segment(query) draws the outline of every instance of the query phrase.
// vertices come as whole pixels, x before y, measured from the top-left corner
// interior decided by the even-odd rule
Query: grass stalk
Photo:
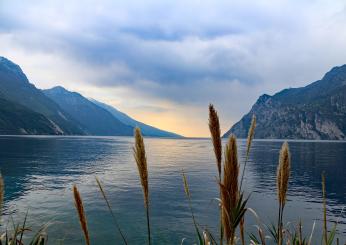
[[[221,133],[219,118],[217,112],[212,104],[210,104],[209,107],[209,127],[211,135],[216,161],[218,171],[219,179],[221,179],[222,166],[222,152]]]
[[[245,234],[244,236],[245,228],[245,222],[244,217],[243,217],[240,222],[240,237],[242,245],[245,245]]]
[[[144,198],[144,204],[146,211],[147,226],[148,236],[148,244],[150,245],[151,243],[151,232],[150,225],[149,204],[149,195],[148,178],[148,174],[147,161],[144,142],[141,132],[139,128],[135,128],[135,145],[133,149],[134,153],[134,157],[136,162],[139,174],[143,192]]]
[[[114,213],[113,212],[110,204],[108,198],[107,198],[104,190],[100,181],[97,177],[95,177],[97,184],[104,199],[107,205],[109,212],[110,212],[113,219],[114,224],[115,224],[118,231],[121,236],[122,239],[125,245],[127,245],[128,244],[126,240],[126,238],[121,229],[119,223],[118,223]]]
[[[222,194],[221,198],[222,202],[222,211],[223,209],[222,217],[225,237],[228,243],[232,245],[234,244],[235,228],[234,222],[235,220],[234,213],[239,197],[238,181],[239,171],[236,137],[233,135],[231,135],[226,146],[225,151],[224,173],[223,178],[222,184],[220,185],[222,190]]]
[[[245,172],[247,163],[249,158],[249,155],[251,147],[255,132],[256,124],[256,118],[253,114],[251,124],[248,132],[247,143],[246,157],[245,160],[243,168],[242,175],[241,177],[239,190],[241,191],[242,190],[242,186]]]
[[[27,219],[28,214],[28,210],[27,210],[23,223],[21,231],[20,239],[19,240],[19,244],[22,244],[23,234],[24,236],[25,227]]]
[[[222,151],[221,132],[219,118],[217,112],[212,104],[210,104],[209,107],[209,127],[211,135],[216,161],[217,168],[218,172],[219,182],[221,182],[222,168]],[[223,234],[222,213],[222,209],[220,205],[220,219],[219,223],[220,235],[220,245],[223,245]],[[219,190],[219,196],[221,200],[221,187]]]
[[[286,198],[290,173],[290,169],[291,163],[289,147],[287,142],[284,142],[281,149],[280,153],[279,162],[277,170],[277,191],[279,206],[278,228],[278,244],[281,245],[283,244],[283,213],[286,201]]]
[[[323,238],[325,245],[328,245],[328,238],[327,221],[327,217],[326,200],[326,190],[325,179],[325,175],[326,174],[322,173],[322,186],[323,204]]]
[[[191,215],[196,232],[199,243],[201,243],[202,240],[203,242],[201,234],[198,228],[198,227],[193,210],[192,205],[191,196],[187,179],[185,174],[183,170],[182,173],[184,186],[184,190],[188,200],[189,210],[190,208]]]
[[[85,239],[86,245],[90,245],[90,241],[88,229],[87,225],[87,221],[85,213],[84,208],[83,202],[77,187],[75,184],[73,187],[73,191],[75,203],[75,205],[79,218],[80,223]]]
[[[2,210],[4,199],[4,195],[5,189],[4,180],[0,171],[0,224],[1,222]]]

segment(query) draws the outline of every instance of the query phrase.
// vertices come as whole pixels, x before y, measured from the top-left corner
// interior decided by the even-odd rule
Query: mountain
[[[148,136],[165,137],[182,137],[176,134],[155,128],[137,121],[112,107],[97,101],[92,101],[75,92],[71,92],[59,86],[48,90],[39,90],[34,85],[29,82],[27,77],[19,66],[6,58],[0,56],[0,134],[23,134],[74,135],[105,135],[110,136],[121,135],[132,136],[134,127],[137,126],[141,128],[144,135]]]
[[[0,135],[19,135],[23,134],[48,135],[57,135],[63,133],[58,127],[43,115],[35,112],[19,104],[14,103],[0,98]]]
[[[255,114],[257,119],[257,125],[255,135],[256,138],[304,139],[346,140],[346,65],[343,66],[335,67],[328,72],[323,78],[304,87],[285,89],[272,96],[266,94],[262,95],[252,107],[249,113],[247,114],[228,131],[225,133],[224,137],[228,136],[232,133],[241,138],[245,138],[251,122],[252,115]]]
[[[20,67],[11,61],[5,58],[0,56],[0,99],[7,101],[3,103],[11,102],[16,104],[15,107],[19,109],[18,104],[32,112],[35,112],[46,118],[57,130],[53,131],[59,134],[85,134],[78,123],[77,123],[53,101],[47,97],[38,89],[34,85],[30,83]],[[41,133],[53,132],[44,130],[42,132],[40,130],[32,132]],[[8,113],[1,108],[0,108],[1,113]],[[6,131],[7,128],[1,128],[2,131]],[[23,107],[18,111],[25,111]]]
[[[98,135],[109,136],[120,135],[133,136],[133,128],[123,123],[117,119],[109,112],[103,108],[95,104],[84,97],[80,94],[75,92],[71,92],[67,90],[60,86],[51,89],[43,90],[44,94],[55,102],[75,120],[80,123],[88,134],[93,135]]]
[[[143,123],[138,121],[134,119],[122,112],[109,105],[103,103],[93,99],[90,99],[92,102],[105,109],[111,113],[112,115],[123,123],[130,126],[135,127],[139,127],[144,135],[146,136],[157,137],[166,137],[177,138],[181,138],[182,136],[177,134],[159,129]]]

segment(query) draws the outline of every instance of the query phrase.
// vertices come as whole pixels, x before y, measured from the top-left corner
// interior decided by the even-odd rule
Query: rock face
[[[255,134],[255,138],[272,139],[315,139],[346,140],[346,65],[338,67],[335,67],[330,71],[321,79],[305,87],[286,89],[272,96],[265,94],[259,97],[256,103],[252,106],[251,110],[223,136],[226,137],[233,133],[239,138],[243,138],[247,137],[247,132],[250,126],[252,114],[255,114],[257,118],[257,125]]]

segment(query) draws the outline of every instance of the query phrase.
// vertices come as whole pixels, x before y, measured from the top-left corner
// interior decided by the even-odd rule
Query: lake
[[[95,181],[95,175],[100,179],[121,227],[126,235],[130,244],[146,244],[146,225],[142,191],[132,151],[133,139],[128,137],[69,137],[29,136],[24,137],[8,136],[0,136],[0,168],[5,180],[5,204],[2,222],[4,227],[12,216],[16,221],[22,220],[28,209],[28,224],[34,230],[48,223],[49,244],[83,244],[84,242],[74,205],[71,188],[73,184],[77,184],[82,196],[86,211],[92,244],[121,244],[120,237],[115,228],[108,210]],[[186,237],[185,244],[193,244],[195,236],[194,229],[184,191],[181,173],[183,168],[187,176],[192,197],[192,203],[198,223],[217,234],[218,220],[218,205],[215,199],[219,194],[216,180],[217,170],[211,143],[209,139],[164,139],[146,138],[145,143],[148,157],[152,232],[154,244],[180,244],[182,239]],[[346,142],[318,141],[289,141],[292,157],[292,169],[284,220],[295,226],[301,218],[306,237],[310,234],[314,221],[316,221],[314,244],[320,244],[322,212],[321,172],[325,171],[327,193],[329,228],[338,220],[338,236],[342,241],[346,241],[346,215],[341,212],[346,203]],[[245,175],[244,186],[246,195],[250,195],[248,206],[255,210],[263,222],[268,223],[276,221],[278,207],[276,199],[276,169],[282,141],[260,141],[254,141]],[[254,231],[256,222],[254,216],[248,212],[245,223],[249,231]],[[239,139],[238,146],[242,165],[246,141]]]

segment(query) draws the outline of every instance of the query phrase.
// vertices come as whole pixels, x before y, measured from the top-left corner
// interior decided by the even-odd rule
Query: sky
[[[198,1],[180,0],[155,1],[151,0],[131,1],[104,0],[40,1],[0,0],[0,56],[4,56],[21,66],[24,72],[35,86],[44,89],[59,85],[111,105],[142,122],[190,137],[208,137],[208,104],[213,103],[219,112],[222,132],[226,131],[246,113],[261,94],[266,93],[271,95],[285,88],[304,86],[319,79],[331,68],[346,63],[346,0],[286,0],[246,0],[232,1],[202,0]]]

